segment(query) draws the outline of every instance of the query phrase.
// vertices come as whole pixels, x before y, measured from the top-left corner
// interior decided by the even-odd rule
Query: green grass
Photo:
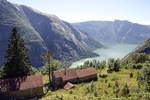
[[[90,87],[88,86],[92,83],[91,82],[87,83],[76,84],[78,85],[74,88],[69,90],[60,89],[53,92],[49,92],[39,100],[137,100],[136,90],[137,88],[137,83],[136,78],[138,70],[130,70],[122,69],[121,71],[117,72],[109,73],[107,77],[108,78],[101,78],[100,79],[99,74],[104,73],[106,73],[106,69],[101,71],[99,69],[98,72],[98,80],[93,82],[97,92],[97,96],[94,96],[94,92],[91,92],[87,93],[87,91],[86,87]],[[128,84],[130,91],[130,96],[126,98],[126,97],[121,96],[121,90],[126,83]],[[115,85],[115,81],[118,81],[119,85],[120,91],[118,94],[118,98],[113,92],[113,88]],[[43,76],[44,81],[45,83],[47,79],[48,81],[48,77],[47,76]],[[133,74],[133,78],[130,78],[130,72],[134,73]],[[108,85],[109,83],[111,87],[108,87]],[[62,97],[63,95],[63,99],[59,99]]]

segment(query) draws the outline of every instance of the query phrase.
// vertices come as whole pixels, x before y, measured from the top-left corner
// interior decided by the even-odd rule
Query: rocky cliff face
[[[29,50],[29,54],[31,59],[32,65],[37,67],[41,66],[42,63],[40,57],[41,53],[45,52],[49,49],[53,51],[56,55],[56,59],[58,59],[62,61],[71,61],[71,60],[83,57],[95,56],[96,54],[92,53],[91,50],[102,47],[102,45],[90,37],[88,35],[81,32],[70,24],[66,22],[63,21],[57,17],[53,15],[50,15],[42,13],[31,8],[26,6],[22,6],[16,5],[10,3],[5,0],[1,0],[0,7],[0,58],[1,58],[0,62],[1,66],[4,62],[4,57],[7,46],[8,40],[11,30],[13,27],[17,27],[19,31],[21,34],[22,38],[24,38],[26,45],[27,46]]]

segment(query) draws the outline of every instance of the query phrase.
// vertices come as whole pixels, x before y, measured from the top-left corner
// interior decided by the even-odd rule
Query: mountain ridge
[[[0,16],[0,39],[1,43],[0,46],[5,48],[0,48],[1,53],[0,54],[2,60],[1,60],[0,64],[3,64],[5,60],[4,58],[5,52],[7,48],[8,38],[11,31],[12,27],[17,27],[19,32],[20,32],[22,37],[25,41],[26,45],[29,50],[29,53],[31,60],[33,66],[40,67],[42,64],[42,59],[40,58],[40,54],[50,49],[51,50],[56,54],[55,58],[64,62],[68,60],[68,62],[72,60],[77,59],[84,57],[96,56],[97,54],[91,52],[91,50],[98,48],[103,47],[100,43],[97,42],[93,39],[88,36],[88,35],[81,32],[75,28],[67,22],[65,22],[54,15],[46,14],[38,11],[30,7],[22,5],[14,4],[11,3],[6,1],[5,2],[1,1],[0,7],[0,11],[1,15]]]
[[[104,43],[127,43],[138,44],[142,42],[150,37],[150,27],[149,29],[148,25],[143,25],[135,23],[130,22],[126,20],[120,21],[121,20],[116,20],[114,21],[89,21],[77,23],[72,23],[72,25],[79,29],[82,32],[86,33],[94,38],[94,39],[102,41]]]

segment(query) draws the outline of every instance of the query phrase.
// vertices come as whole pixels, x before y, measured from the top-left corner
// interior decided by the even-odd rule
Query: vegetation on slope
[[[105,61],[100,62],[98,61],[86,61],[83,66],[77,67],[80,68],[93,67],[97,69],[98,75],[98,80],[96,81],[85,83],[78,84],[75,88],[68,90],[61,89],[54,91],[49,91],[45,96],[40,99],[43,100],[50,100],[48,99],[57,100],[71,100],[69,99],[76,100],[122,100],[149,100],[150,98],[150,92],[149,94],[150,86],[149,78],[150,76],[150,67],[150,62],[144,61],[139,55],[139,59],[134,59],[134,61],[130,60],[130,65],[128,65],[128,63],[120,61],[121,60],[110,59],[107,65]],[[137,62],[138,65],[138,63],[142,63],[140,67],[133,67],[133,65],[135,66]],[[48,76],[46,75],[42,77],[44,78],[42,79],[47,80]],[[106,75],[105,76],[105,77],[102,76]],[[132,65],[131,63],[132,61]]]
[[[87,83],[83,83],[76,85],[78,86],[74,88],[69,90],[59,89],[61,90],[52,91],[48,92],[41,100],[108,100],[122,99],[137,100],[137,99],[144,94],[140,94],[143,92],[136,93],[136,92],[138,89],[138,87],[136,79],[136,75],[138,71],[139,70],[135,70],[131,69],[129,70],[123,69],[119,72],[113,72],[109,74],[108,73],[106,78],[104,78],[98,77],[98,79],[97,81]],[[126,95],[122,94],[123,93],[125,92],[122,92],[127,90],[123,90],[126,83],[128,87],[130,92],[128,93],[130,94]],[[97,70],[98,72],[98,76],[101,74],[106,73],[106,69],[102,69],[104,70]],[[131,79],[130,76],[131,71],[133,73],[133,77]],[[43,76],[44,80],[47,80],[48,77],[47,76]],[[118,92],[115,90],[117,90],[116,82],[118,82]],[[60,99],[61,98],[63,99]]]

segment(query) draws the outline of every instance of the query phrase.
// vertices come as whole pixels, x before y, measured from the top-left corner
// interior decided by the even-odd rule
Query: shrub
[[[61,98],[60,96],[59,100],[63,100],[63,95],[61,95]]]
[[[99,77],[104,78],[108,77],[107,76],[106,74],[100,74]]]
[[[129,96],[129,89],[127,84],[126,83],[122,90],[122,96],[127,97]]]
[[[86,86],[86,90],[85,94],[89,93],[90,92],[94,92],[95,88],[96,89],[94,84],[93,81],[89,84],[91,85]]]
[[[111,86],[109,82],[108,87],[109,89]]]
[[[95,88],[94,91],[94,96],[97,97],[98,95],[97,91],[96,90]]]
[[[105,82],[106,84],[108,80],[106,78]]]
[[[72,94],[74,92],[71,90],[70,89],[69,94]]]
[[[108,61],[108,73],[114,71],[116,72],[120,70],[120,67],[121,63],[119,59],[116,60],[112,58],[111,57]]]
[[[99,100],[101,100],[101,97],[96,98]]]
[[[131,71],[130,73],[130,78],[134,77],[133,76],[133,73]]]
[[[143,67],[139,73],[138,73],[137,77],[138,85],[139,87],[143,86],[145,90],[150,92],[150,63],[145,63]]]
[[[145,95],[144,93],[144,99],[146,100],[150,100],[150,93],[146,93]]]
[[[107,96],[108,92],[105,90],[104,91],[104,92]]]
[[[115,81],[115,86],[113,88],[113,93],[114,93],[117,98],[118,96],[118,94],[120,90],[119,86],[118,81]]]

